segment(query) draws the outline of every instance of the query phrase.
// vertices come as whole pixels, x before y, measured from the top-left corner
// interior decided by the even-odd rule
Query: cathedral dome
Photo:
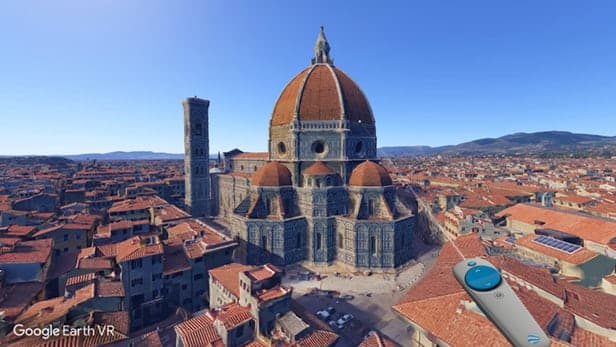
[[[365,161],[359,165],[353,170],[349,180],[349,186],[387,186],[392,185],[392,181],[390,175],[384,167],[372,161]]]
[[[306,68],[297,75],[285,86],[274,107],[270,124],[272,126],[278,126],[290,124],[296,116],[299,121],[320,121],[347,120],[353,123],[362,123],[368,125],[374,125],[374,118],[368,100],[357,84],[347,75],[339,69],[333,66],[333,62],[329,56],[329,45],[324,36],[322,27],[321,32],[315,47],[315,56],[310,67]]]
[[[310,175],[330,175],[335,174],[335,172],[324,164],[322,161],[317,161],[312,165],[305,170],[303,174]]]
[[[292,185],[292,175],[287,167],[277,162],[271,162],[264,165],[257,170],[252,177],[251,181],[251,185],[256,186],[288,186]]]

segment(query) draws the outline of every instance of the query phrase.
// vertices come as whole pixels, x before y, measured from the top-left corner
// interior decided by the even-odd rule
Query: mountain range
[[[616,136],[606,136],[574,133],[562,131],[544,131],[546,132],[523,133],[517,133],[496,138],[485,138],[453,145],[433,147],[429,146],[395,146],[378,148],[377,153],[379,157],[405,157],[443,155],[449,156],[458,155],[490,155],[494,154],[517,155],[605,155],[612,156],[616,155]],[[146,151],[118,151],[106,153],[92,153],[55,156],[77,161],[88,160],[183,160],[184,154],[178,153],[169,153]],[[217,159],[217,154],[210,154],[211,159]],[[0,156],[6,158],[11,156]]]
[[[92,153],[68,155],[61,155],[61,157],[77,161],[90,160],[184,160],[184,154],[170,153],[146,151],[114,151],[116,152],[102,153]]]
[[[565,155],[579,154],[584,155],[616,155],[616,136],[605,136],[573,133],[562,131],[547,131],[531,133],[517,133],[496,138],[485,138],[459,144],[435,147],[425,146],[404,146],[384,147],[378,148],[378,157],[430,156],[435,155],[488,155],[493,154],[522,155],[526,154],[535,155],[544,155],[548,154]]]

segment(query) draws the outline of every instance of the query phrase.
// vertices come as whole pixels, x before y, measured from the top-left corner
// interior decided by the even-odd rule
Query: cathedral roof
[[[301,121],[318,121],[347,120],[354,123],[374,124],[373,114],[367,99],[357,84],[347,75],[333,65],[333,61],[329,55],[329,46],[322,30],[315,46],[315,56],[312,60],[312,65],[299,73],[285,86],[276,103],[273,111],[270,126],[277,126],[290,124],[295,118]]]
[[[279,163],[274,161],[266,164],[259,168],[252,177],[251,184],[255,186],[287,186],[292,185],[292,175],[287,167]]]
[[[370,161],[365,161],[359,165],[353,170],[349,180],[349,186],[385,186],[392,185],[392,181],[390,176],[386,169],[382,166],[374,162]]]
[[[312,165],[305,170],[303,174],[310,175],[328,175],[335,174],[335,172],[324,164],[322,161],[317,161]]]

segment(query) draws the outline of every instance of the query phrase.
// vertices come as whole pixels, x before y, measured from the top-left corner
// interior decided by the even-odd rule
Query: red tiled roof
[[[130,332],[130,320],[128,311],[115,311],[113,312],[94,312],[94,323],[102,326],[107,325],[113,325],[116,331],[126,335]]]
[[[27,236],[33,233],[36,228],[33,226],[28,226],[13,225],[9,226],[5,235],[7,235],[21,237]]]
[[[4,320],[11,322],[20,315],[43,290],[43,283],[39,282],[25,282],[10,285],[6,285],[0,289],[0,311],[4,311]]]
[[[96,284],[96,295],[99,297],[125,297],[125,291],[123,283],[120,281],[109,281],[99,280]]]
[[[258,159],[267,160],[270,153],[266,152],[243,152],[237,154],[232,157],[234,159]]]
[[[40,239],[42,240],[24,241],[16,243],[12,251],[0,253],[0,263],[44,263],[50,259],[53,241],[52,239]]]
[[[279,163],[274,161],[275,162],[270,162],[264,165],[257,170],[252,177],[251,181],[251,185],[258,186],[287,186],[292,185],[292,175],[287,167]]]
[[[494,265],[500,268],[504,272],[508,273],[545,291],[553,295],[558,298],[562,298],[564,293],[564,288],[555,279],[547,268],[532,266],[528,266],[514,259],[503,256],[490,257],[490,262]]]
[[[361,343],[357,346],[360,347],[396,347],[397,345],[386,337],[382,336],[378,333],[374,333],[371,335]]]
[[[332,346],[335,344],[339,337],[338,335],[332,332],[321,330],[317,330],[296,342],[299,347],[327,347]]]
[[[212,310],[209,313],[212,315],[213,319],[221,322],[227,330],[232,329],[248,321],[249,320],[253,319],[249,307],[243,307],[236,303],[233,303],[222,307],[218,309]]]
[[[115,244],[115,255],[118,263],[132,260],[155,255],[163,254],[163,245],[155,239],[155,242],[151,244],[146,243],[149,237],[142,238],[137,236],[131,238]]]
[[[572,264],[582,264],[587,262],[598,255],[597,253],[585,248],[581,248],[573,253],[567,253],[533,241],[538,236],[534,234],[530,234],[516,239],[515,243],[516,247],[524,247],[546,255],[566,262]]]
[[[213,324],[213,320],[206,315],[200,315],[178,324],[175,327],[175,331],[182,341],[185,347],[195,347],[210,346],[223,347],[224,345]]]
[[[565,308],[569,310],[573,313],[582,317],[598,325],[609,329],[616,330],[616,310],[613,309],[616,307],[616,296],[599,291],[562,281],[560,282],[565,288]]]
[[[267,264],[260,266],[251,270],[245,271],[245,274],[250,278],[255,281],[260,281],[271,278],[278,273],[282,273],[282,270],[281,270],[272,264]]]
[[[235,296],[239,298],[240,294],[239,277],[239,273],[245,271],[252,269],[252,267],[250,266],[237,263],[230,263],[217,268],[209,270],[209,273],[212,278],[219,282]]]
[[[100,257],[94,257],[92,258],[83,258],[78,260],[77,268],[82,269],[113,269],[113,263],[112,259]]]
[[[309,167],[304,171],[304,174],[309,175],[328,175],[335,174],[335,172],[321,161],[317,161]]]
[[[69,298],[59,297],[41,301],[34,304],[19,316],[15,321],[31,327],[39,327],[55,321],[66,315],[71,309],[80,304],[95,297],[95,286],[93,283],[75,291],[75,293]]]
[[[96,274],[94,273],[85,273],[87,274],[82,274],[74,276],[68,278],[66,282],[66,286],[70,286],[94,280],[96,278]]]
[[[607,245],[612,240],[616,239],[616,221],[612,221],[605,219],[590,216],[586,216],[578,213],[572,213],[561,210],[548,208],[526,204],[517,204],[498,213],[497,216],[510,216],[507,217],[527,224],[534,225],[536,220],[544,223],[539,227],[553,229],[565,232],[600,244]]]
[[[291,290],[280,286],[276,286],[276,287],[269,289],[262,290],[257,292],[256,295],[259,300],[259,302],[265,302],[273,300],[284,296],[291,292]]]
[[[430,332],[449,345],[464,347],[476,346],[480,343],[486,346],[510,346],[507,340],[500,332],[493,323],[478,314],[463,308],[460,304],[461,301],[469,301],[470,297],[463,291],[457,291],[452,294],[437,296],[393,306],[393,309],[422,328]]]
[[[572,337],[571,342],[571,346],[578,346],[601,347],[616,347],[616,341],[611,340],[605,337],[584,329],[580,328],[576,328]]]
[[[374,162],[367,160],[357,166],[352,172],[349,181],[349,186],[387,186],[392,185],[392,181],[390,175],[384,167]]]
[[[191,269],[191,266],[189,262],[183,247],[181,240],[177,240],[180,242],[169,242],[174,240],[168,240],[165,242],[164,249],[163,274],[168,275],[179,272],[185,271]]]

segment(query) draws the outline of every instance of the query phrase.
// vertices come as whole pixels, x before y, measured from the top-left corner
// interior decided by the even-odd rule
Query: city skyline
[[[366,93],[377,120],[379,147],[401,145],[445,145],[518,132],[558,130],[614,136],[611,120],[616,104],[610,97],[616,90],[615,50],[608,42],[616,30],[609,20],[616,7],[608,2],[583,7],[572,3],[517,3],[508,7],[480,2],[474,7],[412,5],[370,8],[364,4],[351,9],[338,2],[326,10],[303,5],[284,6],[247,4],[223,7],[219,2],[186,6],[141,3],[84,5],[67,1],[53,4],[39,4],[36,11],[25,13],[27,4],[3,4],[1,29],[10,34],[3,47],[10,53],[0,57],[4,136],[0,141],[3,154],[64,154],[143,150],[182,153],[181,99],[194,95],[211,100],[211,152],[226,151],[236,147],[246,151],[266,151],[267,126],[275,102],[281,90],[297,71],[309,65],[313,44],[321,24],[325,26],[336,66],[350,74]]]

